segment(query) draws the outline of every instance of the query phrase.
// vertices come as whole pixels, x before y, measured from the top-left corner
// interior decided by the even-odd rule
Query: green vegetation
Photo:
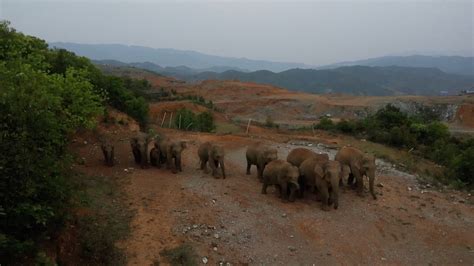
[[[37,243],[47,239],[60,228],[69,212],[71,196],[73,192],[70,180],[70,164],[72,160],[67,151],[68,139],[78,129],[94,128],[97,116],[102,114],[106,103],[128,113],[146,126],[148,106],[142,98],[138,97],[128,89],[147,86],[143,83],[105,76],[86,59],[64,50],[49,49],[45,41],[16,32],[7,22],[0,22],[0,150],[0,246],[0,263],[7,259],[12,260],[33,255],[37,250]]]
[[[76,175],[73,181],[74,188],[77,192],[74,201],[76,205],[82,209],[87,209],[87,211],[77,217],[78,243],[83,264],[90,265],[126,265],[125,253],[115,245],[116,241],[123,239],[128,235],[130,227],[129,226],[132,214],[122,199],[123,194],[118,185],[115,178],[111,177],[98,177],[94,176]]]
[[[372,141],[388,145],[399,148],[413,150],[413,153],[426,158],[446,167],[445,175],[450,182],[467,186],[474,186],[474,180],[473,170],[474,141],[473,137],[466,140],[456,139],[450,135],[447,126],[434,119],[435,117],[431,113],[423,112],[415,116],[409,116],[392,105],[387,105],[376,113],[364,119],[352,121],[342,120],[336,124],[327,117],[322,118],[315,128],[337,132],[356,136],[362,138],[367,138]]]
[[[173,249],[165,250],[160,253],[162,256],[166,257],[171,265],[176,266],[186,265],[189,266],[198,265],[197,260],[197,255],[193,248],[189,245],[187,244],[183,244]]]
[[[176,128],[187,131],[191,131],[210,132],[214,131],[216,127],[214,121],[212,113],[208,111],[203,112],[197,115],[190,110],[185,108],[181,108],[183,109],[178,110],[174,119],[174,124]]]

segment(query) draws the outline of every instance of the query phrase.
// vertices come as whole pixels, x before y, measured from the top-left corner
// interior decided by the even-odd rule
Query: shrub
[[[4,22],[0,27],[0,36],[9,38],[0,38],[0,56],[3,60],[0,64],[0,134],[0,185],[1,214],[0,219],[0,257],[13,259],[17,256],[33,251],[36,242],[40,240],[58,225],[65,215],[70,191],[66,176],[66,170],[69,162],[66,150],[67,138],[75,129],[83,127],[88,128],[93,126],[97,115],[102,113],[101,98],[95,92],[92,85],[85,77],[86,73],[69,67],[64,74],[48,74],[46,70],[48,64],[43,61],[47,52],[44,42],[15,32]],[[6,45],[7,40],[12,41]]]
[[[174,124],[176,128],[180,128],[182,130],[189,131],[193,131],[210,132],[216,129],[214,122],[213,116],[211,112],[207,111],[201,113],[196,115],[188,109],[184,108],[178,110],[174,119]]]
[[[317,123],[315,127],[316,129],[329,130],[334,130],[334,124],[332,120],[326,117],[322,117],[324,118],[321,118],[318,124]]]

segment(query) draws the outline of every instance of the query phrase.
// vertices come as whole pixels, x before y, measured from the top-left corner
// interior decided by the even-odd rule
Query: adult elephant
[[[288,154],[287,159],[288,162],[297,167],[299,167],[303,161],[304,161],[309,158],[315,158],[320,161],[322,162],[330,160],[327,154],[319,154],[311,150],[304,148],[295,148]]]
[[[143,132],[138,132],[135,136],[131,138],[130,142],[132,150],[133,155],[136,163],[141,165],[141,168],[147,168],[148,166],[148,145],[150,140],[148,134]]]
[[[373,199],[377,198],[374,190],[375,174],[376,167],[375,162],[375,158],[371,155],[365,153],[355,148],[351,147],[342,147],[335,156],[335,160],[341,163],[342,167],[349,169],[348,185],[352,185],[355,176],[358,195],[363,196],[364,185],[363,180],[364,175],[368,177],[369,181],[369,189]]]
[[[246,174],[249,175],[251,174],[250,171],[252,165],[256,165],[257,169],[257,175],[260,181],[262,179],[264,170],[267,164],[274,160],[278,160],[278,153],[276,149],[272,148],[260,143],[255,144],[257,145],[252,145],[247,148],[246,155],[247,165]]]
[[[159,144],[160,162],[166,162],[167,169],[171,169],[173,173],[182,172],[182,152],[187,146],[185,141],[174,141],[168,138],[161,140]]]
[[[215,177],[218,177],[217,172],[217,168],[221,169],[223,179],[226,179],[224,160],[225,153],[223,147],[219,145],[213,144],[209,142],[204,142],[206,143],[201,144],[198,150],[198,154],[201,163],[200,168],[202,170],[206,173],[208,173],[207,163],[209,165],[212,171],[212,175]]]
[[[300,188],[298,182],[299,171],[298,168],[283,160],[274,160],[268,163],[263,172],[263,179],[262,194],[266,194],[267,187],[270,185],[274,185],[278,187],[282,200],[288,199],[288,200],[293,203],[295,194]]]

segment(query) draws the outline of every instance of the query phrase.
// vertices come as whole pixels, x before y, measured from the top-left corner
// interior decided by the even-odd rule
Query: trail
[[[368,196],[361,198],[352,189],[344,188],[341,192],[339,209],[325,212],[320,209],[320,203],[308,196],[293,203],[282,202],[271,188],[266,196],[261,194],[261,184],[256,177],[256,169],[252,167],[252,175],[245,175],[245,148],[257,141],[246,137],[175,133],[169,133],[176,138],[191,140],[188,148],[184,153],[184,171],[176,175],[165,169],[139,169],[134,165],[127,142],[120,142],[116,148],[116,157],[123,158],[115,168],[129,176],[129,183],[124,186],[131,206],[136,212],[131,225],[132,229],[131,236],[119,245],[126,248],[129,265],[150,265],[157,261],[166,264],[166,260],[159,254],[163,249],[175,247],[183,243],[189,243],[194,247],[200,259],[205,256],[211,266],[226,261],[232,264],[298,265],[327,264],[450,264],[473,265],[474,258],[474,210],[466,195],[458,192],[439,192],[429,188],[422,188],[411,175],[391,169],[389,164],[378,161],[377,187],[378,201]],[[198,169],[197,146],[203,141],[213,141],[225,146],[227,179],[216,179]],[[291,144],[266,141],[278,149],[280,158],[285,158],[289,150],[302,144],[295,141]],[[89,166],[91,172],[107,174],[108,168],[97,163]],[[329,150],[315,144],[310,147],[316,151],[326,151],[333,157],[336,150]],[[89,155],[100,162],[100,152]]]

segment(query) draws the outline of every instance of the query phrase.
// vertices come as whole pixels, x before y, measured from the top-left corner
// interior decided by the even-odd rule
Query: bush
[[[62,74],[51,74],[47,72],[49,64],[45,60],[49,52],[44,41],[17,33],[5,23],[0,23],[0,114],[0,148],[2,152],[0,156],[0,229],[0,257],[13,259],[23,254],[34,251],[35,244],[55,229],[61,222],[67,211],[70,189],[66,173],[69,162],[66,150],[69,135],[79,128],[91,128],[95,122],[95,117],[103,112],[101,105],[102,100],[86,77],[87,73],[83,70],[68,68]]]
[[[184,108],[178,110],[174,119],[174,124],[176,128],[180,128],[182,130],[189,131],[213,132],[216,129],[212,113],[208,111],[203,112],[197,115],[188,109]]]
[[[319,123],[315,125],[316,130],[317,129],[328,130],[334,130],[334,124],[332,120],[326,117],[324,117],[320,119]]]
[[[354,135],[367,138],[372,141],[389,145],[399,148],[405,148],[414,149],[420,155],[446,167],[447,168],[446,175],[452,180],[459,181],[466,185],[470,186],[474,185],[473,177],[472,164],[469,160],[472,159],[471,149],[474,147],[474,139],[470,138],[464,141],[451,137],[447,126],[440,122],[435,120],[439,115],[425,108],[421,108],[418,114],[412,117],[408,116],[392,105],[388,105],[373,114],[359,121],[350,121],[342,120],[338,123],[334,124],[330,119],[325,117],[321,119],[315,128],[340,132],[346,134]]]

